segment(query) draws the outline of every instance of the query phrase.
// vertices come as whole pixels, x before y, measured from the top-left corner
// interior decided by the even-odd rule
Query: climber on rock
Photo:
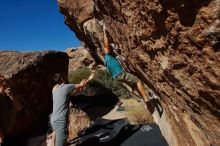
[[[76,90],[79,90],[86,86],[88,82],[94,78],[94,74],[91,74],[89,78],[86,80],[82,80],[81,83],[77,84],[67,84],[65,79],[63,75],[59,73],[56,73],[53,78],[56,83],[52,90],[53,100],[53,109],[50,121],[52,127],[55,132],[55,146],[64,146],[66,145],[67,135],[67,127],[68,117],[69,101],[70,101],[68,98],[70,94]]]
[[[122,66],[113,54],[112,51],[114,51],[110,49],[108,38],[107,38],[105,30],[105,25],[104,27],[104,49],[102,49],[102,53],[104,56],[104,63],[108,70],[112,76],[113,78],[126,83],[132,87],[133,88],[137,89],[137,90],[142,96],[144,101],[147,102],[148,100],[147,96],[146,95],[144,90],[144,86],[142,82],[138,79],[138,77],[132,74],[125,71]]]
[[[0,146],[2,145],[4,139],[4,135],[10,132],[15,121],[16,116],[16,112],[20,111],[22,108],[21,104],[20,103],[16,97],[12,92],[11,89],[6,81],[6,79],[2,76],[0,74],[0,108],[0,116],[3,118],[0,118]],[[9,101],[13,103],[12,107],[7,105],[10,105]]]

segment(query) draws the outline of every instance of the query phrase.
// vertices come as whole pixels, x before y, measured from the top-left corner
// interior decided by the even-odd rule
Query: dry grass
[[[70,111],[69,118],[70,123],[69,124],[69,128],[68,126],[69,133],[68,140],[72,140],[73,138],[77,137],[77,133],[81,131],[83,129],[87,127],[89,127],[90,123],[90,120],[88,116],[82,111],[81,110],[72,108]]]
[[[126,111],[126,116],[131,124],[138,125],[136,124],[152,123],[154,122],[153,119],[152,115],[150,113],[146,107],[145,104],[135,101],[137,100],[130,99],[127,101],[123,103],[125,103]]]

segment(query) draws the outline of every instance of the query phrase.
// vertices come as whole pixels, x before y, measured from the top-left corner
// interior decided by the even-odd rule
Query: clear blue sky
[[[0,0],[0,50],[32,51],[41,50],[60,50],[62,51],[69,47],[75,47],[80,46],[79,40],[75,36],[75,34],[64,24],[64,20],[63,15],[59,11],[58,6],[56,0]]]

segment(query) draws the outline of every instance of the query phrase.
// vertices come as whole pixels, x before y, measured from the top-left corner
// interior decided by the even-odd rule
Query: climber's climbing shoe
[[[153,92],[151,89],[149,93],[150,97],[149,95],[149,100],[151,100],[158,99],[154,92]]]
[[[125,111],[125,107],[123,106],[119,106],[117,110],[116,111],[120,112]]]

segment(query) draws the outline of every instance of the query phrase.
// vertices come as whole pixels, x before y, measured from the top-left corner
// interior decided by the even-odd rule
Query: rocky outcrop
[[[68,141],[72,140],[78,136],[77,134],[82,130],[85,128],[89,127],[91,121],[90,120],[86,113],[84,112],[80,109],[74,108],[72,108],[71,107],[69,116],[68,135],[69,133],[68,137]]]
[[[5,77],[6,81],[9,85],[13,93],[18,99],[22,105],[23,109],[19,112],[16,115],[16,120],[12,126],[12,131],[9,132],[12,134],[18,134],[33,135],[40,134],[46,128],[48,121],[48,117],[49,113],[52,109],[52,98],[51,91],[54,84],[52,78],[55,73],[60,72],[68,76],[68,57],[66,53],[60,52],[0,52],[0,74]],[[1,103],[0,107],[5,107],[6,103],[0,102]],[[1,120],[3,120],[5,116],[0,114]],[[15,108],[11,106],[7,108]],[[10,113],[3,113],[7,115]],[[15,117],[11,118],[15,119]]]
[[[100,50],[103,46],[103,24],[105,24],[107,33],[111,43],[119,48],[129,65],[146,84],[150,88],[155,92],[159,98],[163,109],[163,114],[154,116],[156,121],[160,126],[163,134],[168,142],[171,146],[177,146],[195,145],[199,146],[220,145],[220,133],[219,129],[220,125],[220,54],[219,50],[220,46],[220,0],[191,0],[193,1],[181,0],[177,1],[171,0],[163,1],[165,0],[117,0],[113,1],[109,0],[77,0],[73,1],[67,0],[58,0],[61,13],[65,15],[65,22],[75,33],[85,46],[89,48],[92,56],[97,62],[101,62],[100,57]]]
[[[84,66],[88,66],[93,63],[95,62],[91,55],[90,56],[89,51],[84,48],[70,48],[66,49],[66,51],[67,55],[68,53],[69,59],[69,73],[70,73],[77,70],[78,68],[82,68]]]

